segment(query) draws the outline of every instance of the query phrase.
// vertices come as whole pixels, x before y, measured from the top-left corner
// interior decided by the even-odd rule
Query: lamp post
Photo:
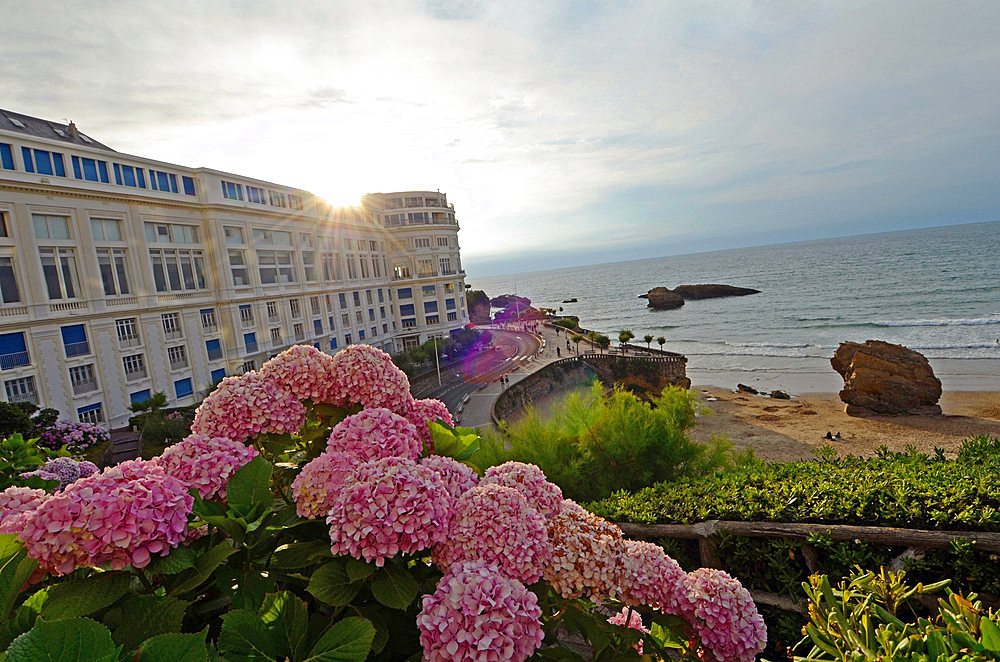
[[[437,377],[439,386],[441,386],[442,382],[441,378],[439,358],[436,341],[438,337],[433,335],[435,360],[437,372]]]

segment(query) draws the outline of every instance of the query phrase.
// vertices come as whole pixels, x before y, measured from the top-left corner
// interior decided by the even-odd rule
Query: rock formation
[[[647,294],[638,297],[648,299],[648,307],[661,310],[678,308],[684,305],[686,299],[703,299],[736,296],[742,296],[759,293],[759,290],[719,284],[703,284],[701,285],[680,285],[672,290],[665,287],[657,287],[650,290]]]
[[[941,408],[937,403],[942,392],[941,383],[935,376],[926,358],[920,353],[903,346],[875,340],[867,340],[864,344],[849,342],[841,343],[831,360],[832,367],[844,378],[844,387],[840,394],[841,400],[847,404],[846,413],[855,417],[874,414],[911,414],[932,415],[941,413]]]

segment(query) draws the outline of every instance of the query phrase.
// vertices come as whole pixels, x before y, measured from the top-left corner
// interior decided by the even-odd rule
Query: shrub
[[[706,446],[691,440],[687,433],[694,427],[699,407],[696,393],[670,386],[648,403],[618,387],[605,396],[599,383],[587,394],[572,393],[555,405],[544,420],[536,409],[529,408],[524,417],[499,433],[486,432],[479,452],[472,459],[478,466],[487,467],[514,460],[536,464],[571,498],[579,500],[598,499],[621,489],[632,490],[658,482],[703,475],[730,464],[729,446],[719,439]]]
[[[93,446],[110,440],[110,432],[98,426],[87,423],[59,420],[39,434],[38,444],[53,451],[65,445],[72,454],[80,454]]]
[[[563,318],[565,319],[560,319],[553,322],[553,325],[561,327],[567,329],[571,330],[575,330],[579,329],[579,325],[576,319],[569,318]]]

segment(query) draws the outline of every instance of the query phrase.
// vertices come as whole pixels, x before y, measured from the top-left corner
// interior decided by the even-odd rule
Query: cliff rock
[[[650,290],[645,297],[648,299],[648,307],[660,310],[665,310],[678,308],[684,305],[684,299],[677,293],[665,287],[657,287]]]
[[[721,284],[701,284],[699,285],[680,285],[672,290],[686,300],[690,300],[736,296],[742,296],[759,293],[761,291],[754,289]]]
[[[839,396],[846,405],[846,413],[859,416],[874,414],[919,414],[926,415],[941,414],[941,409],[937,403],[942,392],[941,383],[935,376],[926,358],[920,353],[903,346],[875,340],[868,340],[864,343],[845,342],[840,344],[831,360],[831,366],[844,378],[844,387]]]

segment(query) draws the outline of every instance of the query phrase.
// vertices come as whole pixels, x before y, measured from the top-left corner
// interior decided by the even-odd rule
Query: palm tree
[[[625,352],[627,343],[636,336],[631,329],[623,329],[619,331],[619,338],[620,348],[623,355]]]
[[[663,346],[666,342],[666,338],[662,336],[661,336],[656,339],[656,340],[660,346],[660,350],[662,351],[663,350]]]
[[[576,352],[579,356],[579,343],[583,340],[583,336],[579,333],[571,335],[571,340],[575,343],[576,347]]]
[[[605,349],[607,349],[611,343],[610,339],[607,335],[599,334],[596,341],[602,352],[603,353]]]
[[[652,341],[653,341],[654,337],[648,334],[643,337],[643,339],[647,344],[647,349],[649,349]]]

